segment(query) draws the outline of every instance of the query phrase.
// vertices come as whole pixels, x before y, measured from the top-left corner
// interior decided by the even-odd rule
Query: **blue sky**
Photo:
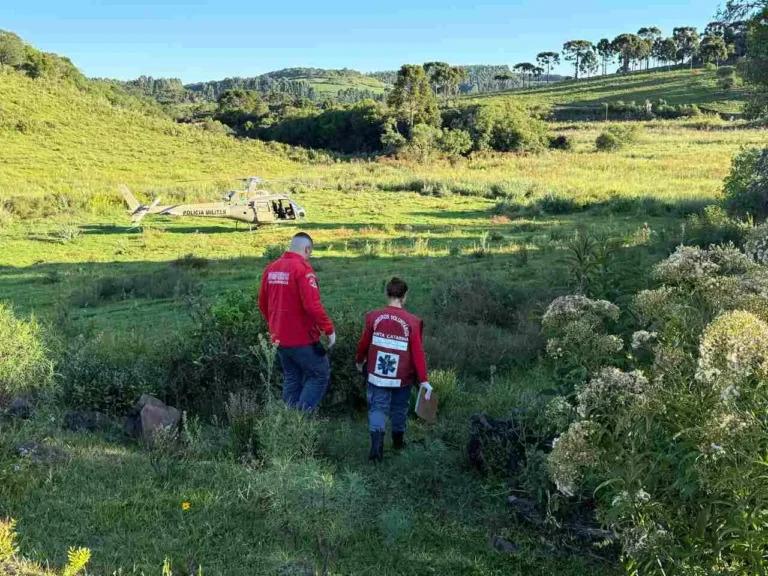
[[[719,0],[548,0],[464,2],[445,0],[392,0],[388,2],[336,0],[249,1],[239,0],[0,0],[0,28],[14,31],[39,48],[68,56],[89,76],[129,79],[142,75],[178,77],[187,82],[257,74],[285,67],[353,68],[363,71],[396,69],[400,64],[442,60],[457,64],[511,64],[533,60],[539,51],[560,49],[566,39],[596,40],[654,24],[668,34],[675,26],[694,25],[701,29],[711,20],[719,5]]]

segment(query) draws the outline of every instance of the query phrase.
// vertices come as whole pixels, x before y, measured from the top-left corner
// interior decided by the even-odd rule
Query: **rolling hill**
[[[19,72],[0,67],[0,139],[3,143],[0,158],[0,203],[14,204],[24,197],[47,197],[51,205],[57,202],[75,202],[78,198],[101,196],[107,204],[116,201],[115,187],[122,182],[139,189],[182,181],[219,179],[226,181],[251,174],[274,177],[292,163],[284,146],[252,140],[244,141],[230,137],[223,125],[213,122],[197,126],[178,124],[135,97],[111,90],[105,84],[90,81],[81,87],[69,82],[41,78],[32,79]]]
[[[704,69],[684,69],[669,71],[653,71],[622,75],[615,74],[582,80],[572,80],[527,90],[516,90],[475,97],[480,101],[496,101],[513,97],[527,103],[544,104],[556,107],[598,107],[607,102],[638,102],[664,100],[671,105],[696,105],[705,110],[727,114],[737,114],[741,111],[745,96],[744,90],[740,88],[725,90],[718,87],[716,71]]]

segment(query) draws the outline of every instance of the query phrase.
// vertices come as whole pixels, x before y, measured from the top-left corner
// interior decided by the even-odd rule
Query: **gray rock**
[[[132,436],[141,438],[146,441],[151,441],[155,433],[161,429],[174,429],[178,427],[181,419],[181,412],[176,408],[167,406],[160,400],[147,394],[143,394],[127,416],[124,425],[125,432]]]

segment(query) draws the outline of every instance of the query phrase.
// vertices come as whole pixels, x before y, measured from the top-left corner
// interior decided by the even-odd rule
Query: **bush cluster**
[[[768,439],[764,432],[764,408],[768,400],[768,323],[767,270],[733,246],[713,246],[708,249],[682,247],[654,269],[661,287],[638,294],[636,301],[640,328],[633,336],[628,365],[623,369],[607,358],[578,386],[571,402],[570,425],[559,435],[547,460],[551,478],[560,493],[573,499],[595,497],[598,518],[618,534],[626,566],[642,574],[696,573],[764,573],[768,563],[761,551],[768,533],[768,525],[742,513],[747,509],[764,513],[768,492],[761,470],[761,457],[768,449]]]

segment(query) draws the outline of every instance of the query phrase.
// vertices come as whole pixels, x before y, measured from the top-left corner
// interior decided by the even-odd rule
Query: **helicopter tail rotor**
[[[133,211],[132,216],[132,223],[136,226],[141,222],[143,218],[155,208],[160,202],[160,197],[155,198],[149,206],[144,206],[140,205],[137,209]]]

